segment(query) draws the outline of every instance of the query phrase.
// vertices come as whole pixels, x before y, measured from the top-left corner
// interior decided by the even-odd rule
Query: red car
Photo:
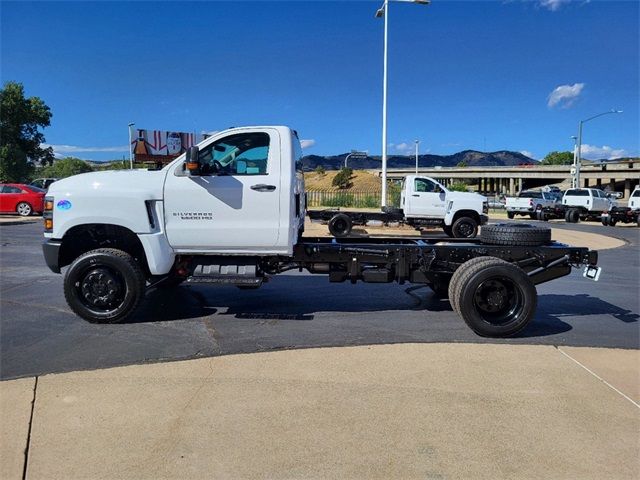
[[[0,184],[0,213],[16,213],[22,216],[28,216],[35,212],[38,213],[43,213],[43,205],[46,192],[39,188],[23,184]]]

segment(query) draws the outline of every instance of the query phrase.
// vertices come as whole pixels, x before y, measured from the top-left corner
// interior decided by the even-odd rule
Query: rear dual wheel
[[[532,281],[524,271],[515,265],[494,257],[477,257],[462,264],[453,274],[449,287],[449,298],[453,308],[474,332],[481,336],[490,337],[510,337],[525,328],[533,318],[537,304],[537,294],[535,286]]]
[[[329,221],[328,224],[328,228],[331,234],[335,237],[342,237],[346,236],[351,232],[352,228],[352,218],[345,214],[342,213],[334,215]]]

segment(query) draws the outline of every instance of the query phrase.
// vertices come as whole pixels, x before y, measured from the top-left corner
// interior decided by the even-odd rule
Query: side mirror
[[[198,175],[200,171],[200,164],[198,156],[199,156],[199,148],[196,146],[191,146],[186,152],[186,158],[185,165],[186,169],[190,174],[194,175]]]

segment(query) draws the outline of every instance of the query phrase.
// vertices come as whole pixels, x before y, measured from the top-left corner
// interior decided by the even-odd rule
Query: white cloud
[[[555,88],[550,94],[548,98],[548,107],[551,108],[558,106],[562,108],[570,108],[577,100],[585,87],[585,83],[576,83],[572,85],[561,85]]]
[[[522,150],[524,151],[520,151],[520,153],[528,157],[533,159],[537,159],[535,155],[531,152],[526,150]]]
[[[56,154],[72,153],[89,152],[128,152],[130,148],[126,145],[122,146],[104,147],[87,147],[68,145],[42,144],[44,148],[51,147]]]
[[[586,144],[582,144],[581,149],[581,157],[592,160],[605,159],[612,159],[624,157],[629,156],[629,152],[623,149],[616,149],[605,145],[601,147]]]
[[[302,139],[300,142],[303,149],[309,148],[315,145],[316,141],[313,139]]]
[[[551,11],[556,11],[560,9],[563,4],[567,4],[572,0],[539,0],[539,2],[538,2],[541,7],[546,8]]]
[[[392,149],[397,153],[405,155],[416,152],[415,151],[415,144],[413,143],[401,142],[403,143],[396,144],[392,143],[388,144],[388,147]]]

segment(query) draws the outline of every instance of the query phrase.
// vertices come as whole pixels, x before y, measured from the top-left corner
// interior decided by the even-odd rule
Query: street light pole
[[[383,76],[383,113],[382,136],[382,181],[381,204],[382,207],[386,207],[387,203],[387,120],[387,88],[388,40],[388,0],[385,0],[382,8],[384,8],[384,43]]]
[[[376,19],[384,15],[384,34],[383,69],[383,110],[382,133],[382,193],[381,206],[386,208],[387,186],[387,107],[388,59],[388,19],[389,3],[392,1],[407,3],[429,4],[431,0],[384,0],[383,6],[376,11]]]
[[[132,127],[136,124],[134,123],[130,123],[128,124],[129,134],[129,151],[130,169],[133,169],[133,156],[132,141],[133,143],[132,134]]]
[[[604,112],[593,116],[579,122],[578,135],[577,157],[576,161],[575,180],[576,188],[580,188],[580,179],[581,159],[582,136],[583,124],[594,119],[605,115],[623,113],[623,111],[619,110],[611,109],[610,111]]]
[[[573,166],[571,175],[572,179],[572,188],[579,188],[576,184],[576,178],[575,173],[577,170],[577,139],[578,137],[574,135],[570,137],[574,140],[573,157]]]
[[[415,142],[415,160],[416,164],[415,166],[415,170],[416,176],[418,173],[419,153],[419,140],[416,139]]]

